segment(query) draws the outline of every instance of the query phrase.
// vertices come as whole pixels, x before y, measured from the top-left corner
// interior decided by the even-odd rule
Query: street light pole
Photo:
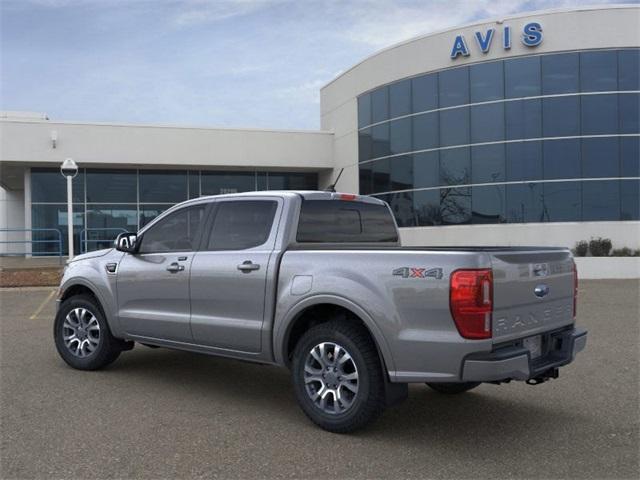
[[[68,234],[68,259],[71,260],[74,256],[73,231],[73,203],[72,184],[73,178],[78,174],[78,168],[75,162],[71,158],[67,158],[60,167],[61,173],[66,179],[67,183],[67,212]]]

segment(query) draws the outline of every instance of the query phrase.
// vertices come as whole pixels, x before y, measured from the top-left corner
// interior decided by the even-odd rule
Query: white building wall
[[[19,243],[6,244],[1,242],[24,240],[24,232],[4,232],[1,230],[10,229],[25,229],[24,219],[24,192],[20,190],[6,190],[0,186],[0,254],[13,253],[25,253],[25,244]]]

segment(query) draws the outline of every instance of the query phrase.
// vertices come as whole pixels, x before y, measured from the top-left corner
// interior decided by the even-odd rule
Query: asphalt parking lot
[[[583,281],[580,288],[579,323],[590,330],[588,346],[575,363],[562,369],[560,379],[536,387],[517,383],[502,386],[486,385],[458,397],[442,396],[421,385],[412,385],[408,402],[387,411],[374,426],[350,436],[326,433],[312,425],[296,406],[287,370],[180,352],[137,346],[103,372],[72,371],[56,354],[52,339],[53,288],[0,290],[1,478],[200,478],[540,478],[639,478],[639,281]]]

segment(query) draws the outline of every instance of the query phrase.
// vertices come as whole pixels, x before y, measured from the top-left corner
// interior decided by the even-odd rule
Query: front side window
[[[158,222],[143,234],[142,242],[138,253],[161,253],[191,251],[196,250],[205,209],[205,205],[191,206],[172,213]]]
[[[220,202],[217,211],[208,243],[207,250],[241,250],[256,247],[264,244],[269,237],[277,207],[277,202],[272,200],[248,200],[246,201],[234,201]]]

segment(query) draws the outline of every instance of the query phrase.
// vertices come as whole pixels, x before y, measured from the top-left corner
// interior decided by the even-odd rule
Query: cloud
[[[174,16],[174,23],[180,27],[186,27],[197,24],[220,22],[235,17],[247,15],[261,10],[269,8],[283,1],[284,0],[182,0],[177,3],[180,11]]]

